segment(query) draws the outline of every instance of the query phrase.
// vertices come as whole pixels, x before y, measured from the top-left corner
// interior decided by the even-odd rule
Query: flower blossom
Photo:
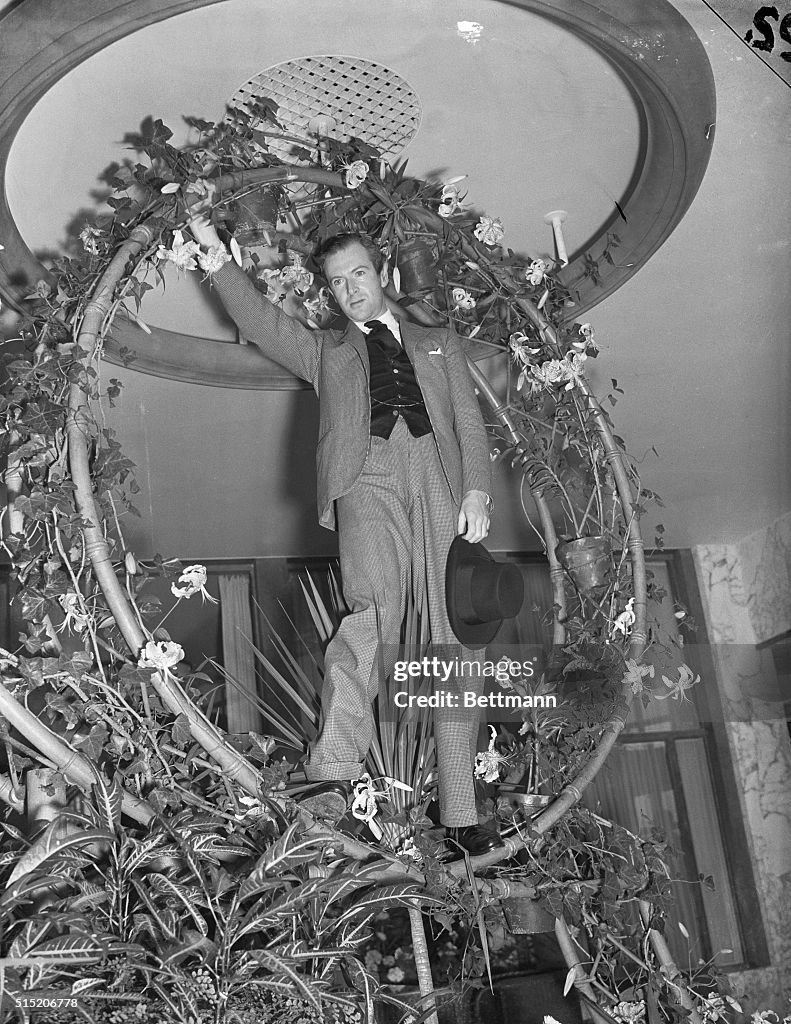
[[[482,216],[479,221],[474,230],[474,234],[477,239],[488,246],[495,246],[502,242],[504,235],[504,229],[501,220]]]
[[[525,271],[525,277],[528,283],[534,287],[540,285],[543,281],[550,268],[550,264],[546,261],[542,259],[537,259],[532,261]]]
[[[497,731],[493,726],[489,726],[491,734],[489,745],[486,751],[476,753],[475,758],[474,774],[478,778],[482,778],[489,783],[494,782],[499,778],[502,764],[508,764],[508,758],[496,751],[494,746],[497,736]]]
[[[761,1011],[756,1011],[751,1014],[751,1024],[778,1024],[779,1016],[775,1011],[769,1010],[765,1010]]]
[[[572,349],[579,354],[584,354],[588,352],[596,354],[599,350],[594,339],[594,330],[591,324],[587,323],[579,326],[578,332],[579,338],[571,342]]]
[[[185,568],[179,577],[178,583],[171,584],[171,591],[174,597],[188,599],[200,591],[204,603],[207,599],[210,603],[217,603],[217,599],[211,596],[206,589],[207,577],[207,568],[200,564],[194,564]]]
[[[321,287],[316,297],[311,299],[305,299],[302,304],[310,316],[314,319],[319,319],[324,311],[329,310],[329,295],[327,287]]]
[[[714,1022],[721,1019],[725,1019],[725,1013],[727,1009],[724,999],[716,993],[712,992],[702,1000],[700,1007],[700,1012],[702,1017],[705,1022]]]
[[[678,667],[679,677],[677,680],[671,680],[667,677],[663,675],[662,680],[669,689],[668,693],[655,695],[658,700],[663,700],[669,698],[684,701],[688,700],[685,692],[701,680],[699,674],[693,678],[692,670],[685,663]]]
[[[610,1009],[611,1015],[622,1024],[638,1024],[644,1020],[646,1011],[645,1000],[633,1001],[635,1002],[624,1001],[620,1002],[614,1007]]]
[[[231,255],[227,251],[224,246],[221,244],[211,248],[205,253],[201,252],[197,254],[197,262],[205,274],[212,274],[217,272],[224,264],[232,259]]]
[[[405,976],[404,972],[399,966],[394,966],[387,971],[387,980],[392,983],[399,983],[403,981]]]
[[[169,250],[166,246],[160,244],[155,255],[157,259],[164,259],[174,263],[178,270],[197,270],[196,258],[200,252],[200,246],[193,240],[185,241],[181,230],[176,230],[173,234],[172,246]]]
[[[353,790],[351,811],[353,816],[359,820],[365,821],[376,839],[381,840],[383,833],[381,826],[376,819],[377,809],[376,799],[385,799],[389,797],[391,788],[395,787],[402,790],[412,792],[412,787],[395,779],[384,777],[380,780],[387,784],[383,789],[377,789],[369,774],[363,774],[355,785]]]
[[[644,690],[643,677],[654,678],[655,670],[654,665],[641,665],[634,659],[628,659],[626,662],[626,671],[622,679],[622,683],[630,685],[631,689],[634,694],[638,694]]]
[[[356,160],[346,167],[345,174],[345,184],[350,189],[356,189],[366,180],[369,169],[367,164],[361,160]]]
[[[314,279],[314,275],[303,267],[303,258],[299,253],[289,252],[289,263],[286,267],[282,268],[279,274],[281,281],[285,284],[291,284],[294,290],[297,295],[302,295],[309,289],[312,284]]]
[[[448,183],[443,186],[438,209],[438,213],[441,217],[446,218],[450,217],[461,208],[461,199],[459,189],[456,184]]]
[[[59,632],[67,629],[71,632],[82,633],[88,624],[88,617],[83,608],[81,597],[75,592],[69,592],[59,596],[58,600],[65,614],[65,618],[57,630]]]
[[[138,666],[144,669],[153,669],[160,672],[168,673],[170,669],[184,658],[183,648],[179,644],[172,642],[151,640],[145,646],[139,655]]]
[[[454,308],[468,311],[474,309],[476,305],[476,301],[470,292],[460,286],[452,289],[452,297],[454,304]]]
[[[84,251],[92,255],[98,255],[99,251],[96,239],[102,236],[101,230],[86,224],[79,237],[83,245]]]

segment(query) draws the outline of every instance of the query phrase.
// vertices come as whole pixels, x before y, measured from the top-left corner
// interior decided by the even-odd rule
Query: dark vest
[[[431,432],[431,426],[420,387],[416,379],[414,369],[404,349],[391,334],[393,346],[388,345],[387,351],[381,342],[371,333],[366,335],[366,340],[370,369],[371,416],[371,435],[389,438],[399,415],[403,416],[411,435],[419,437]]]

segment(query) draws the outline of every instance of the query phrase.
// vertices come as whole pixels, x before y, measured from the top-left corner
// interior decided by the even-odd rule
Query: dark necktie
[[[385,353],[391,357],[397,355],[401,350],[400,344],[394,335],[390,330],[382,321],[376,320],[365,322],[365,327],[369,329],[369,337],[374,341],[379,344]]]

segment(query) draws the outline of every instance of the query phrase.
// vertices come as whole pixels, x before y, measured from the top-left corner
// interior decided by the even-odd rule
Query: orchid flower
[[[532,261],[525,271],[525,277],[528,283],[535,287],[541,285],[550,268],[549,263],[542,259],[537,259]]]
[[[460,287],[452,288],[452,297],[454,304],[454,308],[468,311],[474,309],[476,305],[476,301],[470,292]]]
[[[489,726],[491,737],[487,751],[476,753],[475,758],[474,774],[477,778],[481,778],[490,783],[498,780],[502,765],[508,763],[508,757],[496,751],[495,746],[498,731],[493,726]]]
[[[200,252],[199,244],[193,240],[185,241],[181,230],[174,230],[172,246],[169,250],[166,246],[160,244],[155,255],[157,259],[173,262],[178,270],[197,270],[196,258]]]
[[[345,183],[347,188],[352,189],[356,189],[366,180],[369,170],[368,166],[363,160],[357,160],[346,166],[345,173]]]
[[[622,679],[622,683],[630,685],[633,694],[638,694],[644,690],[644,686],[642,681],[644,677],[654,679],[655,669],[653,665],[641,665],[634,659],[628,659],[626,662],[626,671]]]
[[[184,658],[183,648],[179,644],[172,642],[150,640],[141,651],[138,660],[138,667],[145,669],[153,669],[159,672],[169,673],[170,669]]]
[[[200,564],[194,564],[185,568],[179,577],[178,583],[171,584],[171,591],[174,596],[180,599],[187,599],[200,592],[203,602],[208,601],[214,604],[218,603],[216,598],[212,597],[206,589],[207,577],[207,568]]]
[[[678,667],[679,678],[675,680],[671,680],[667,677],[663,675],[662,680],[669,689],[669,692],[664,694],[656,694],[656,699],[661,700],[671,698],[675,700],[687,701],[686,691],[690,689],[701,680],[699,674],[693,678],[692,670],[685,663]]]
[[[495,246],[502,242],[504,235],[504,229],[501,221],[497,218],[490,218],[482,215],[474,230],[474,234],[477,239],[488,246]]]

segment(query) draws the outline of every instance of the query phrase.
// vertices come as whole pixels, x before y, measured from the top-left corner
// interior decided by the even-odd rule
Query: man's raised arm
[[[215,227],[203,213],[196,213],[190,221],[189,227],[195,239],[207,252],[207,258],[201,261],[219,295],[226,310],[237,325],[244,338],[254,343],[265,355],[297,376],[315,385],[318,375],[321,335],[308,329],[297,320],[287,315],[255,288],[247,276],[228,255]]]

